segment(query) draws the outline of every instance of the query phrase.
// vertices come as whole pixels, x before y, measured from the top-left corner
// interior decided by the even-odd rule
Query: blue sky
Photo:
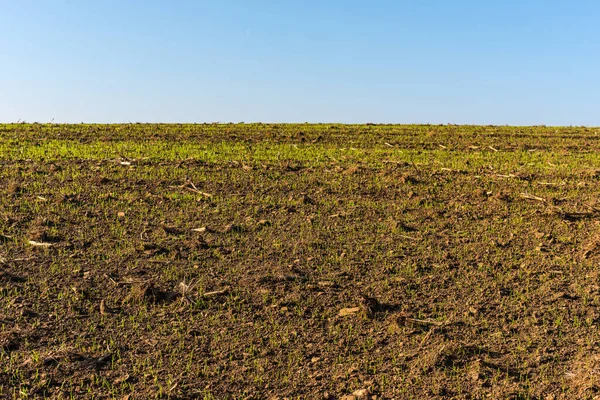
[[[600,1],[513,0],[499,1],[452,0],[373,1],[337,0],[273,1],[261,0],[168,1],[0,0],[0,121],[79,122],[351,122],[588,125],[600,126]]]

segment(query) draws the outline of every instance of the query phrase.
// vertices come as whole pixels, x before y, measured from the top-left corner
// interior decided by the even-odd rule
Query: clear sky
[[[280,0],[138,0],[0,0],[0,121],[77,122],[355,122],[586,125],[600,126],[600,1],[516,0],[495,1],[473,0],[300,0],[292,1]]]

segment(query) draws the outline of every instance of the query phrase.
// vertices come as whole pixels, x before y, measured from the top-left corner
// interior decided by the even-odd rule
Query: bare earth
[[[341,399],[509,398],[518,399],[585,399],[600,395],[600,129],[536,127],[302,125],[60,125],[16,124],[0,126],[0,398]]]

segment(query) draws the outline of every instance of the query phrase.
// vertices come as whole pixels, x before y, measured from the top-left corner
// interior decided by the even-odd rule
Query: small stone
[[[353,307],[351,308],[344,308],[340,310],[338,315],[341,316],[346,316],[355,314],[360,311],[360,307]]]
[[[351,394],[357,398],[365,398],[369,393],[368,389],[360,389],[355,391]]]
[[[481,377],[481,372],[480,374],[481,369],[481,365],[480,360],[477,360],[471,364],[468,370],[468,375],[471,380],[475,382],[479,380]]]

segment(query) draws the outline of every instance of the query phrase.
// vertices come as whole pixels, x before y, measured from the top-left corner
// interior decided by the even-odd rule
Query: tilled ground
[[[600,166],[598,134],[594,129],[425,126],[203,125],[130,125],[116,126],[8,125],[1,127],[0,182],[0,397],[10,398],[309,398],[313,399],[462,398],[593,398],[600,393],[600,207]],[[157,144],[179,141],[213,151],[209,159],[169,149],[157,153]],[[286,144],[306,152],[297,157],[268,150]]]

